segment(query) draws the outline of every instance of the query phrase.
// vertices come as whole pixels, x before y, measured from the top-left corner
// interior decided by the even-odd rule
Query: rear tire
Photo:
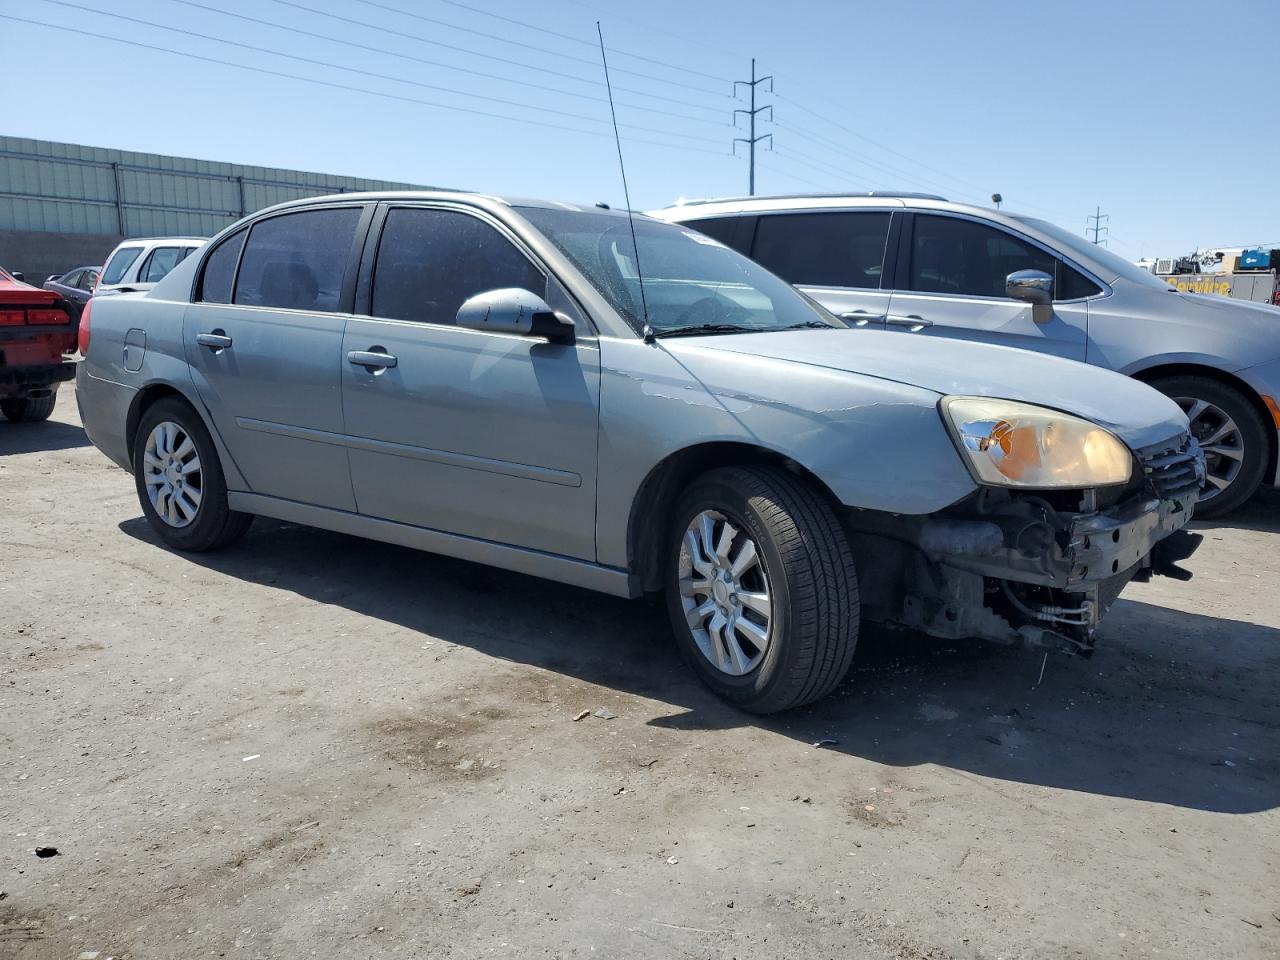
[[[741,467],[714,469],[695,480],[680,497],[663,559],[669,615],[684,657],[712,691],[745,710],[762,715],[811,703],[827,695],[847,675],[856,645],[859,623],[859,593],[852,555],[844,529],[827,501],[806,481],[775,467]]]
[[[1208,377],[1185,375],[1152,380],[1151,385],[1178,402],[1191,420],[1192,433],[1204,448],[1209,479],[1195,510],[1195,517],[1206,519],[1222,516],[1237,508],[1257,491],[1269,459],[1270,448],[1267,427],[1254,405],[1240,390]],[[1215,437],[1222,430],[1228,430],[1225,436]]]
[[[37,398],[11,398],[0,400],[0,411],[9,422],[18,423],[46,421],[51,415],[56,403],[56,388],[48,396]]]
[[[227,490],[216,447],[201,418],[185,401],[166,397],[144,411],[135,437],[133,455],[135,484],[142,509],[152,529],[172,548],[193,553],[219,549],[246,533],[253,515],[230,510],[227,501]]]

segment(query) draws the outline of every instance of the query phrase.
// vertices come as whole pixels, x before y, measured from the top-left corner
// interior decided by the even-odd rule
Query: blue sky
[[[1272,100],[1280,3],[1240,0],[1211,14],[1203,3],[1107,2],[731,2],[727,0],[537,0],[74,0],[0,0],[0,15],[60,25],[62,30],[0,19],[0,49],[10,81],[0,133],[180,155],[468,188],[489,192],[621,204],[622,195],[594,41],[596,18],[604,22],[634,206],[645,210],[685,197],[745,194],[748,164],[730,153],[733,80],[747,77],[751,56],[775,81],[772,95],[762,86],[759,100],[775,107],[758,132],[773,134],[774,153],[760,152],[757,193],[890,188],[925,190],[975,202],[1000,191],[1008,209],[1044,216],[1080,232],[1097,204],[1110,216],[1111,248],[1128,257],[1184,253],[1196,246],[1280,242],[1280,192],[1274,184],[1280,133]],[[353,88],[361,92],[226,66],[103,39],[109,36]]]

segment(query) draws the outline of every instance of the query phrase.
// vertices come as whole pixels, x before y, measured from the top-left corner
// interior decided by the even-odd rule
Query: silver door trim
[[[329,444],[346,448],[437,463],[467,469],[564,486],[582,487],[582,477],[578,473],[546,467],[488,458],[370,438],[348,435],[237,416],[236,425],[250,431]]]
[[[285,499],[244,492],[229,492],[227,505],[234,510],[440,554],[577,586],[624,598],[640,596],[638,580],[625,570],[563,556],[329,508],[318,507]]]

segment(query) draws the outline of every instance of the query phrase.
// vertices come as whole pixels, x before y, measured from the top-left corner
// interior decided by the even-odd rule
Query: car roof
[[[155,243],[186,243],[203,244],[210,238],[204,237],[196,237],[180,236],[178,237],[151,237],[129,238],[118,244],[118,248],[137,245],[145,245]]]
[[[627,216],[627,210],[598,203],[580,203],[534,198],[496,195],[472,191],[436,188],[431,190],[411,190],[352,192],[309,197],[283,202],[248,215],[245,219],[252,219],[264,213],[282,211],[297,207],[306,207],[320,204],[363,203],[387,201],[405,201],[442,200],[471,203],[479,207],[498,206],[514,209],[542,209],[589,213],[604,216]],[[635,216],[646,217],[642,211],[634,211]]]

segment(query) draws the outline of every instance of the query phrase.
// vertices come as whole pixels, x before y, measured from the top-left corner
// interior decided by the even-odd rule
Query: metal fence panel
[[[0,231],[142,235],[210,235],[241,216],[282,201],[339,192],[428,188],[410,184],[276,168],[261,167],[11,137],[0,137]]]

